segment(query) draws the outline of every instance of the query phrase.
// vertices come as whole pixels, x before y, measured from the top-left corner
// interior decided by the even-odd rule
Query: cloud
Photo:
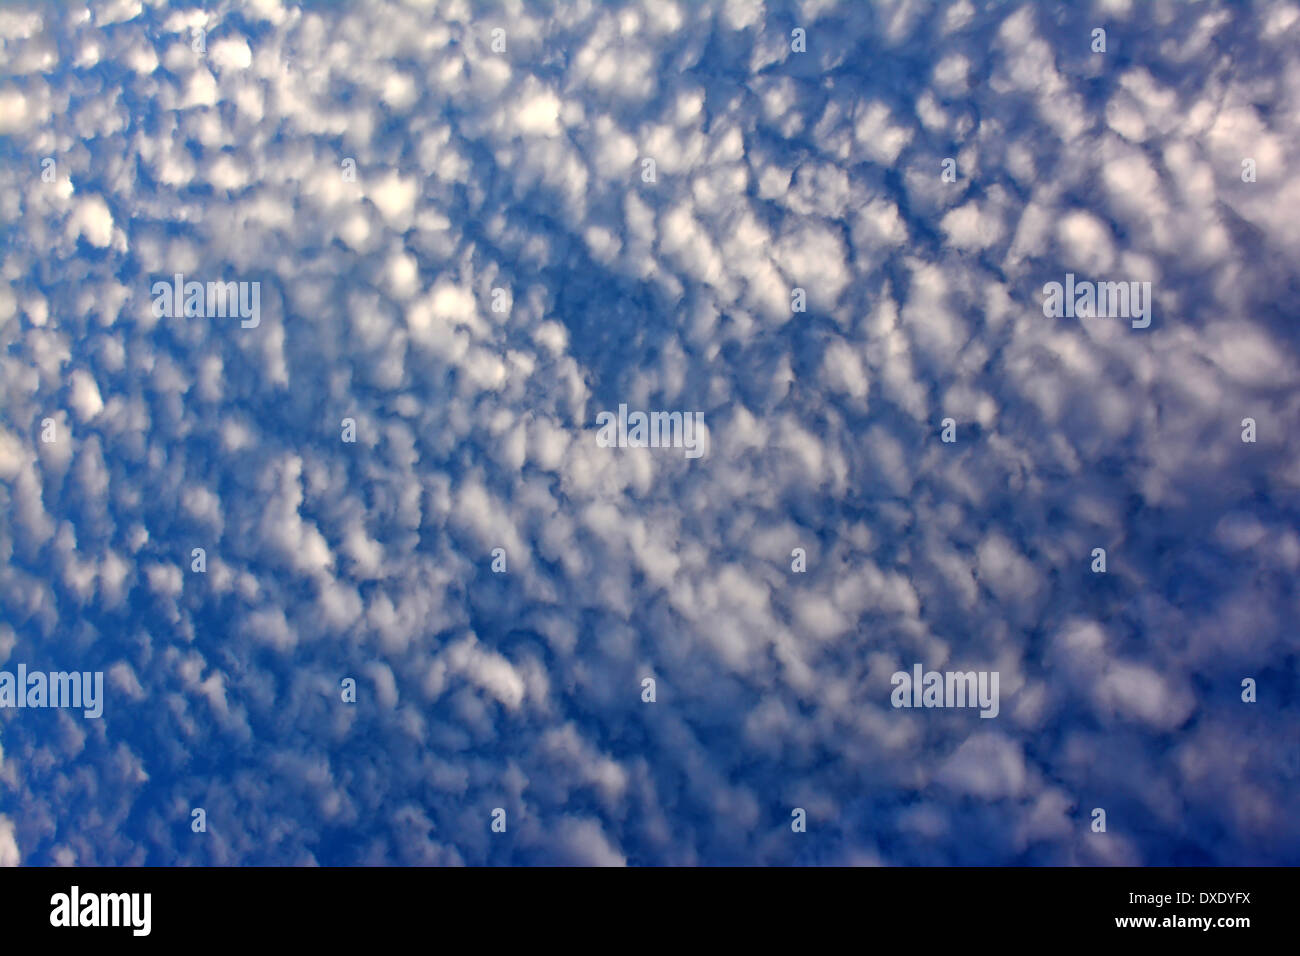
[[[0,864],[500,864],[1297,862],[1300,825],[1286,810],[1300,770],[1283,745],[1300,726],[1287,684],[1297,566],[1296,334],[1289,317],[1300,189],[1285,172],[1300,145],[1294,12],[1210,2],[1201,16],[1140,24],[1121,3],[1109,7],[1110,54],[1092,54],[1087,9],[1047,18],[1033,5],[784,3],[436,6],[376,0],[326,7],[248,0],[217,12],[116,0],[89,15],[36,2],[0,11],[0,211],[8,224],[0,293],[0,651],[6,666],[105,671],[105,716],[89,723],[54,712],[0,710]],[[1000,672],[1000,715],[890,707],[890,674],[913,666]],[[1066,277],[1153,283],[1153,324],[1043,316],[1042,288]],[[617,407],[703,413],[709,451],[597,446],[595,417]],[[199,283],[258,283],[261,315],[153,316],[152,283],[180,274]],[[1090,832],[1092,807],[1111,808],[1111,833]],[[187,827],[194,806],[208,810],[208,834]],[[790,831],[792,808],[808,810],[808,833]]]
[[[0,816],[0,867],[13,867],[21,864],[21,856],[15,838],[15,831],[13,822],[8,817]]]

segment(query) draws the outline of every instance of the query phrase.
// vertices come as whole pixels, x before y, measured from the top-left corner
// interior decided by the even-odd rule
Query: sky
[[[104,710],[0,707],[0,865],[1224,865],[1300,863],[1300,504],[1300,179],[1300,6],[1293,2],[880,2],[360,0],[334,3],[16,2],[0,6],[0,671],[102,673]],[[931,671],[997,675],[997,709],[897,706],[895,674]],[[634,412],[700,413],[703,454],[603,440],[598,415]],[[1052,283],[1117,283],[1149,292],[1147,316],[1048,314]],[[163,309],[174,276],[257,291],[256,311]]]

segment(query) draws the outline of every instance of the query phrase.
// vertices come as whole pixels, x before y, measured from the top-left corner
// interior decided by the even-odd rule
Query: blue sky
[[[1300,863],[1297,679],[1297,270],[1300,254],[1300,8],[1295,3],[639,2],[172,3],[5,4],[0,34],[0,669],[103,671],[105,712],[0,708],[0,864],[1084,864]],[[914,666],[1000,675],[1000,712],[891,706],[891,675]],[[597,444],[597,414],[619,408],[703,414],[708,454]],[[1066,278],[1151,285],[1149,328],[1123,317],[1045,317],[1043,288]],[[155,315],[154,281],[259,283],[258,317]]]

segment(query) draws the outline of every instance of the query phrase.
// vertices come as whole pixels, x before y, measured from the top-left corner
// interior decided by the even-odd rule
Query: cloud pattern
[[[0,710],[0,864],[1231,864],[1300,862],[1297,641],[1300,222],[1300,8],[1289,2],[1011,4],[720,0],[550,4],[368,0],[336,5],[105,0],[87,6],[27,3],[0,9],[0,666],[104,671],[106,713]],[[1000,672],[1001,714],[891,708],[890,675],[915,663]],[[1153,283],[1153,323],[1043,317],[1041,288],[1068,273]],[[704,412],[708,456],[596,446],[595,415],[619,406]],[[153,315],[150,284],[174,276],[261,282],[261,321]],[[1088,568],[1095,547],[1107,549],[1107,574]],[[791,832],[792,808],[807,810],[807,833]]]

